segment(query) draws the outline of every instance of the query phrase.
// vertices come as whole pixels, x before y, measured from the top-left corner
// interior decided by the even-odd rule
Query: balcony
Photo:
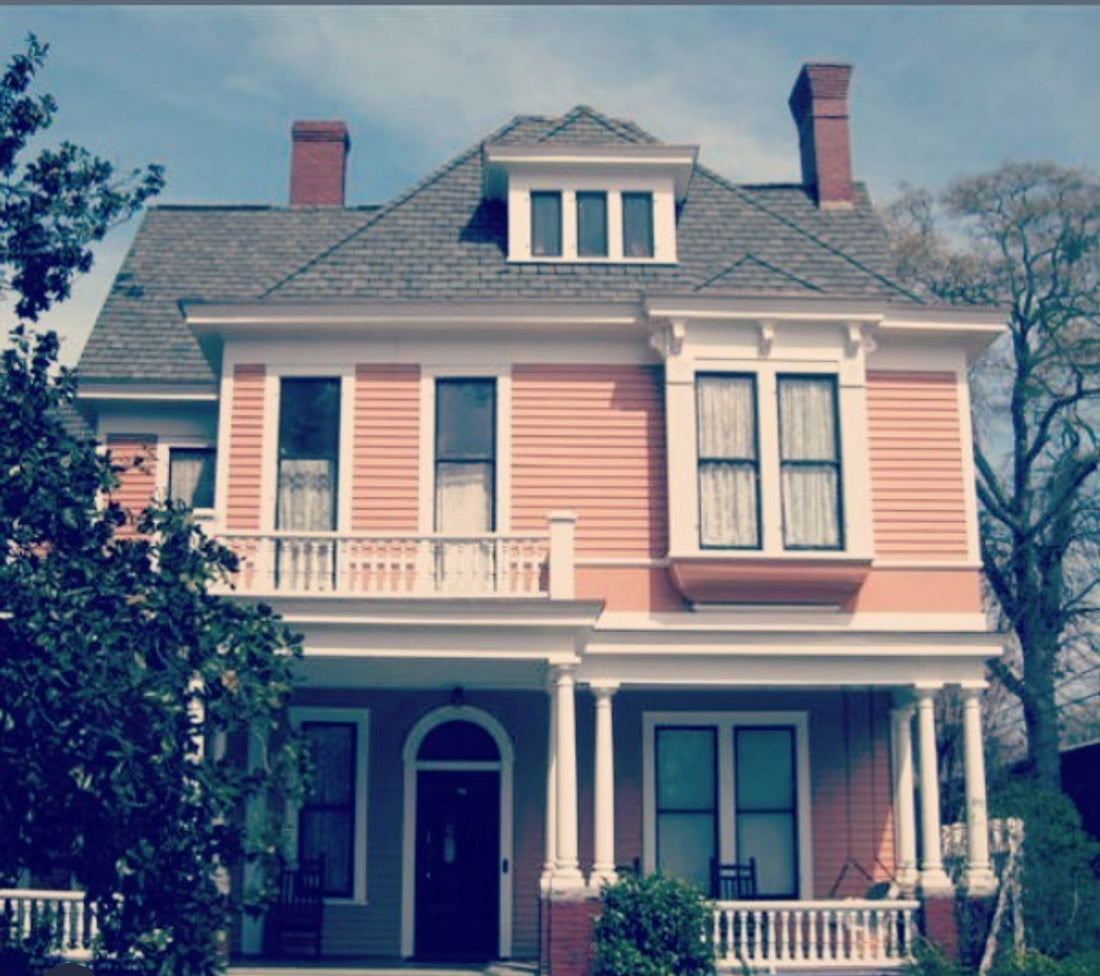
[[[914,921],[919,902],[908,900],[866,900],[849,899],[813,901],[716,901],[711,937],[719,967],[724,970],[777,972],[790,971],[882,971],[902,968],[912,961],[915,934]]]
[[[247,595],[330,596],[380,598],[498,598],[573,599],[574,591],[575,514],[555,511],[548,516],[545,533],[420,534],[414,535],[354,532],[230,531],[219,534],[218,539],[237,554],[241,564],[233,582],[235,592]]]

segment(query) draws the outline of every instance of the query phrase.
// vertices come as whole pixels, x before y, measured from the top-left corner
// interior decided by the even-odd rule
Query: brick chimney
[[[852,68],[850,64],[813,62],[804,64],[790,95],[789,106],[798,130],[801,158],[803,183],[814,195],[820,208],[847,208],[854,204],[847,98]]]
[[[344,206],[346,165],[350,142],[346,125],[343,121],[300,120],[293,122],[290,184],[290,206]]]

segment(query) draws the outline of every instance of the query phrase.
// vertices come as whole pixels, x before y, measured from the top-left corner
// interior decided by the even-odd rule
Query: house
[[[535,959],[556,976],[580,972],[599,885],[624,870],[660,871],[710,886],[712,863],[756,864],[755,898],[719,903],[715,934],[723,964],[892,968],[903,961],[916,919],[949,939],[953,893],[941,860],[932,696],[947,684],[965,689],[969,896],[991,891],[979,705],[986,661],[1002,647],[983,615],[966,366],[1003,329],[1000,313],[927,304],[889,276],[884,232],[850,166],[847,65],[805,64],[790,96],[804,175],[800,185],[741,185],[701,164],[697,146],[662,143],[636,124],[581,106],[560,116],[517,116],[383,206],[345,206],[346,126],[334,121],[293,124],[289,206],[155,206],[146,215],[80,359],[80,407],[117,459],[144,458],[124,475],[119,497],[136,509],[157,492],[188,500],[243,558],[234,598],[267,601],[306,638],[296,714],[320,766],[316,790],[288,822],[288,854],[325,860],[323,955],[411,959]],[[247,957],[263,950],[262,922],[244,920],[239,949]],[[895,885],[897,898],[859,900],[879,882]]]

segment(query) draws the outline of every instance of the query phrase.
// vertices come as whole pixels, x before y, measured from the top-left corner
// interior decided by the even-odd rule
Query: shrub
[[[1025,939],[1029,948],[1042,955],[1060,959],[1072,954],[1100,950],[1100,882],[1096,870],[1100,856],[1100,846],[1082,830],[1078,813],[1070,799],[1060,792],[1037,789],[1032,784],[1013,784],[995,799],[995,814],[1021,817],[1025,824],[1022,879]]]
[[[713,976],[715,969],[714,955],[707,933],[712,920],[712,908],[697,888],[656,874],[642,879],[629,875],[603,889],[601,910],[594,927],[595,949],[594,976]]]
[[[1100,953],[1094,952],[1076,954],[1060,960],[1056,960],[1033,950],[1027,950],[1007,956],[991,970],[991,976],[1096,976],[1100,971]]]

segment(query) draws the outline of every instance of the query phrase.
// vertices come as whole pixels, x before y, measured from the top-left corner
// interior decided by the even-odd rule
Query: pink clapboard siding
[[[949,372],[900,372],[874,371],[867,375],[867,392],[875,552],[878,557],[961,560],[967,557],[967,534],[962,436],[956,375]]]
[[[239,530],[254,530],[260,528],[263,439],[266,371],[264,365],[242,364],[235,367],[233,377],[228,469],[227,528]]]
[[[371,365],[357,365],[354,419],[354,470],[352,476],[352,526],[357,530],[388,532],[416,532],[418,518],[419,408],[419,367],[414,365]]]
[[[551,509],[570,509],[578,512],[577,556],[651,559],[667,552],[667,505],[662,374],[655,367],[607,365],[517,365],[513,372],[512,488],[513,526],[516,531],[540,530]]]
[[[129,434],[125,435],[107,435],[107,445],[118,481],[112,496],[133,520],[153,501],[156,490],[156,436],[149,434]],[[132,522],[128,522],[119,528],[119,535],[126,537],[133,534]]]

